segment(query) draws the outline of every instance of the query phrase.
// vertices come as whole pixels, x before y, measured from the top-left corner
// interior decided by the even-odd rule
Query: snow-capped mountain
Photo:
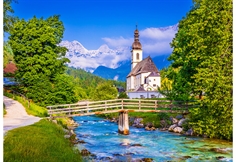
[[[106,44],[105,44],[101,46],[96,50],[89,50],[84,47],[80,42],[76,41],[68,42],[70,41],[62,41],[59,45],[67,48],[68,50],[66,54],[66,56],[70,61],[70,63],[68,63],[68,66],[77,68],[81,68],[87,71],[92,72],[99,66],[105,66],[111,68],[117,68],[120,64],[120,62],[127,60],[130,56],[130,52],[128,47],[126,48],[122,48],[114,50],[109,48]]]
[[[95,50],[89,50],[84,47],[80,42],[76,41],[62,41],[59,45],[67,48],[68,50],[66,56],[70,61],[67,66],[78,68],[81,68],[89,72],[108,78],[107,75],[112,76],[111,78],[118,78],[115,76],[119,76],[118,79],[124,78],[127,76],[122,73],[128,73],[130,70],[131,57],[130,48],[133,42],[133,37],[127,38],[120,37],[118,38],[102,38],[106,43],[101,46]],[[158,28],[148,28],[139,31],[140,35],[140,41],[142,44],[143,54],[143,58],[151,55],[152,58],[158,58],[157,63],[160,64],[156,66],[159,68],[166,67],[167,63],[165,62],[168,60],[162,58],[163,55],[168,56],[172,51],[170,44],[175,35],[178,30],[178,23],[176,25]],[[109,48],[110,45],[113,49]]]

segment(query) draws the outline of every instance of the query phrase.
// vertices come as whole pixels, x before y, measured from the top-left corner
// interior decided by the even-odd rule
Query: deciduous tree
[[[178,33],[172,42],[173,52],[169,59],[173,61],[171,66],[180,70],[177,72],[173,72],[171,79],[173,79],[173,89],[176,93],[176,98],[184,98],[198,95],[201,100],[203,93],[206,97],[200,101],[200,107],[195,109],[191,110],[192,122],[190,122],[196,133],[209,135],[209,137],[216,138],[232,139],[232,56],[232,0],[220,0],[216,1],[212,0],[204,0],[198,1],[196,0],[193,8],[181,22],[180,20]]]

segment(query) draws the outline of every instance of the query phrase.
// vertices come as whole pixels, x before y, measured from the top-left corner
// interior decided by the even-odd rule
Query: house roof
[[[8,63],[4,69],[4,73],[10,73],[14,74],[17,69],[16,65],[14,63],[10,62],[11,63]]]
[[[143,60],[136,65],[128,75],[127,77],[134,76],[139,75],[137,74],[151,72],[159,73],[157,68],[152,60],[150,56],[149,56]]]

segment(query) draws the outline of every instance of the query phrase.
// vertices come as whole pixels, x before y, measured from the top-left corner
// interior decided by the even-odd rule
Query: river
[[[91,152],[95,156],[84,158],[84,161],[95,161],[93,162],[102,161],[124,161],[122,162],[131,161],[139,161],[145,158],[151,158],[154,162],[171,161],[185,161],[189,162],[204,161],[233,161],[233,149],[232,142],[221,140],[216,140],[206,139],[198,137],[191,137],[168,132],[156,131],[146,131],[142,128],[130,127],[130,135],[122,135],[118,134],[118,128],[117,124],[103,119],[95,116],[85,116],[81,117],[74,117],[74,119],[79,125],[74,131],[79,139],[87,142],[83,144],[77,144],[78,150],[86,149]]]

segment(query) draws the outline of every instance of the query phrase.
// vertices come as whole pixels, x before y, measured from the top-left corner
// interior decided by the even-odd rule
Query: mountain
[[[69,67],[80,68],[81,68],[87,71],[92,72],[99,66],[105,66],[111,68],[117,68],[120,64],[120,62],[127,60],[129,55],[126,54],[129,52],[129,48],[122,48],[114,50],[109,48],[106,44],[103,45],[96,50],[87,50],[80,42],[76,41],[68,42],[70,41],[63,41],[58,45],[61,46],[66,47],[68,50],[65,57],[66,57],[71,61],[68,64]]]
[[[100,66],[94,70],[93,74],[94,74],[103,78],[108,79],[123,81],[126,81],[126,77],[129,73],[131,70],[131,61],[129,60],[125,62],[119,67],[114,69],[102,66]],[[153,61],[154,62],[158,69],[159,70],[163,69],[164,68],[169,66],[170,64],[170,62],[166,59],[170,56],[168,55],[160,55],[162,56],[157,56],[153,58],[152,57]]]
[[[123,81],[126,81],[126,77],[130,71],[131,67],[130,61],[127,61],[124,63],[119,67],[114,69],[102,66],[97,67],[93,73],[94,74],[103,78],[107,79]]]
[[[134,38],[130,38],[124,39],[123,37],[118,39],[109,39],[109,41],[104,41],[113,47],[117,49],[110,49],[108,45],[104,44],[95,50],[89,50],[84,47],[80,42],[76,41],[62,41],[59,45],[67,48],[68,50],[65,57],[66,57],[71,61],[67,65],[70,67],[78,68],[82,69],[99,76],[108,79],[112,79],[116,80],[125,81],[127,76],[131,69],[131,61],[130,44],[131,46]],[[146,55],[150,54],[155,57],[152,58],[158,69],[160,70],[164,67],[166,67],[170,64],[167,60],[168,54],[172,52],[170,45],[169,45],[178,30],[178,24],[174,25],[165,27],[155,28],[147,28],[140,31],[141,38],[143,42],[142,45],[143,50]]]

